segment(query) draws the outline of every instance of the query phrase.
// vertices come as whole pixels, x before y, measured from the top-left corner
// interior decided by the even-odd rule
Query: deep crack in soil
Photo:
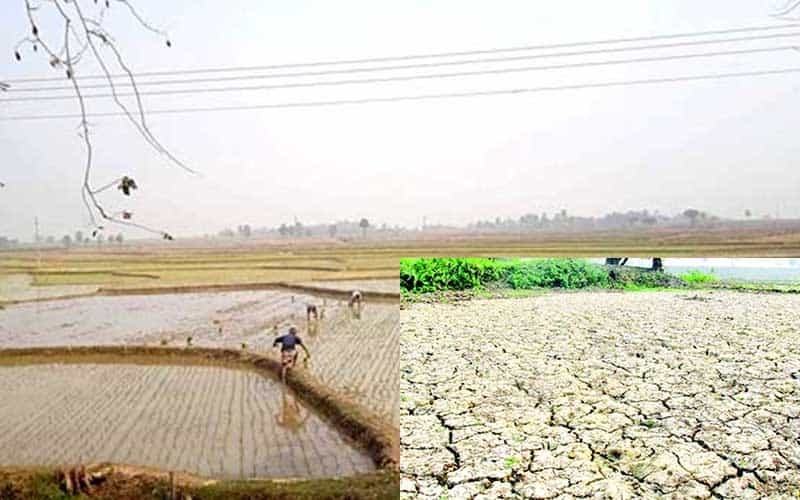
[[[691,292],[549,294],[522,299],[480,300],[457,304],[411,304],[401,311],[401,497],[413,498],[798,498],[800,489],[800,296],[723,291]]]

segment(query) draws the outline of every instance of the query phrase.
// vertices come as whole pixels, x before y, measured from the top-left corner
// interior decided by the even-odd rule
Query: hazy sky
[[[431,222],[454,223],[564,209],[578,216],[645,208],[671,214],[690,206],[729,217],[741,217],[745,207],[757,214],[800,216],[800,112],[800,73],[779,76],[433,101],[150,116],[151,127],[166,146],[203,176],[193,177],[162,161],[122,118],[91,119],[96,151],[94,181],[98,185],[130,173],[141,186],[133,199],[125,200],[115,191],[104,198],[111,207],[132,209],[137,219],[181,235],[200,234],[243,223],[272,226],[298,218],[307,223],[366,216],[376,223],[419,225],[423,215]],[[137,71],[286,63],[518,46],[774,24],[769,14],[782,0],[768,0],[446,1],[197,1],[132,1],[151,23],[169,29],[173,48],[136,25],[122,6],[114,1],[107,21],[130,65]],[[0,234],[29,239],[38,215],[44,233],[59,236],[85,227],[87,220],[80,197],[84,151],[77,133],[77,119],[15,122],[0,121],[0,180],[8,184],[0,193]],[[148,109],[318,100],[530,87],[695,74],[800,67],[800,51],[787,51],[691,60],[397,83],[144,98]],[[28,32],[22,0],[5,0],[0,11],[0,79],[55,75],[42,55],[25,52],[23,62],[13,61],[13,45]],[[31,103],[0,102],[0,116],[76,112],[75,100]],[[739,44],[690,47],[645,54],[656,55],[800,44],[800,36]],[[642,56],[646,53],[625,53],[556,60],[526,61],[471,67],[481,69]],[[90,111],[112,110],[108,100],[89,100]],[[89,63],[79,66],[79,76],[97,70]],[[58,29],[43,19],[41,31]],[[364,78],[357,74],[326,78]],[[423,71],[458,71],[457,67]]]

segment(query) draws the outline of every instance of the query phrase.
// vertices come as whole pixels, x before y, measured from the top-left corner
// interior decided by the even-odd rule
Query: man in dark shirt
[[[310,353],[298,335],[296,326],[291,326],[287,334],[276,338],[273,344],[273,348],[281,344],[281,364],[282,368],[281,377],[285,380],[286,371],[295,364],[298,354],[296,350],[296,346],[300,346],[305,352],[307,361],[310,357]]]

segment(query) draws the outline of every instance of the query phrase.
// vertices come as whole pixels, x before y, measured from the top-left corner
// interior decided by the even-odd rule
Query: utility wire
[[[571,63],[543,66],[533,66],[457,72],[425,74],[363,79],[356,79],[249,86],[233,86],[214,88],[202,88],[152,91],[135,93],[116,93],[118,97],[170,95],[249,91],[312,87],[395,82],[428,79],[463,77],[536,71],[602,66],[700,58],[795,50],[795,46],[787,45],[774,47],[697,53],[663,56]],[[64,100],[71,100],[75,97],[71,95],[0,98],[0,102],[20,102]],[[107,93],[103,94],[86,94],[83,99],[111,98],[116,94]]]
[[[776,12],[772,14],[775,17],[779,17],[784,16],[788,14],[800,6],[800,0],[795,0],[787,3],[783,8]]]
[[[313,107],[380,103],[489,96],[526,94],[553,91],[574,90],[593,88],[605,88],[652,84],[723,79],[753,76],[780,75],[800,72],[800,67],[793,67],[768,70],[668,77],[634,80],[629,80],[524,88],[430,94],[320,101],[291,102],[267,104],[164,109],[148,111],[149,115],[205,112],[254,110],[288,108],[308,108]],[[81,114],[52,114],[50,115],[21,115],[0,117],[0,121],[18,121],[56,119],[74,119],[81,118]],[[124,112],[101,112],[87,115],[87,118],[124,116]]]
[[[800,31],[795,32],[698,41],[676,42],[628,47],[623,47],[527,55],[427,63],[422,63],[388,66],[378,66],[307,72],[280,73],[260,75],[235,76],[173,80],[141,81],[137,75],[137,86],[205,83],[229,81],[330,75],[368,72],[427,68],[471,64],[479,64],[548,58],[605,54],[609,53],[692,46],[779,38],[796,37],[800,36]],[[31,92],[71,90],[70,86],[42,87],[16,89],[13,87],[6,92]],[[87,89],[106,88],[107,84],[80,85],[83,90]],[[133,85],[129,82],[116,84],[118,88]],[[76,76],[80,81],[85,78]]]
[[[583,46],[638,42],[689,37],[752,32],[760,32],[800,27],[797,22],[784,24],[713,30],[635,37],[604,39],[598,40],[536,45],[449,52],[429,53],[354,59],[334,60],[268,65],[228,67],[144,72],[137,74],[141,77],[152,76],[165,76],[179,74],[193,74],[221,72],[267,70],[336,65],[344,65],[368,63],[465,56],[498,53],[578,47]],[[11,83],[37,83],[63,80],[55,76],[45,78],[23,78],[6,80]],[[87,75],[83,79],[106,79],[107,75]],[[128,77],[124,74],[116,74],[111,77]]]

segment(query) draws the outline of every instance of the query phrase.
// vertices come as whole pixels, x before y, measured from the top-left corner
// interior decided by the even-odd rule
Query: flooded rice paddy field
[[[252,372],[209,366],[180,366],[89,364],[44,364],[0,367],[0,441],[0,465],[62,465],[105,461],[180,471],[216,478],[307,478],[349,475],[375,469],[371,459],[343,439],[337,431],[299,402],[277,382]]]
[[[555,293],[523,299],[481,300],[451,304],[414,304],[401,313],[401,490],[406,498],[576,498],[793,498],[800,493],[800,295],[715,292]]]
[[[399,420],[399,312],[396,304],[373,302],[364,305],[360,318],[354,318],[345,301],[279,291],[244,291],[236,292],[93,297],[16,305],[0,310],[0,348],[23,347],[97,345],[159,345],[163,342],[173,346],[187,345],[187,338],[192,336],[192,346],[240,348],[279,355],[272,348],[274,337],[285,332],[290,324],[296,324],[313,355],[307,369],[331,387],[359,404],[397,424]],[[306,321],[306,304],[315,304],[324,310],[324,318],[309,325]]]

